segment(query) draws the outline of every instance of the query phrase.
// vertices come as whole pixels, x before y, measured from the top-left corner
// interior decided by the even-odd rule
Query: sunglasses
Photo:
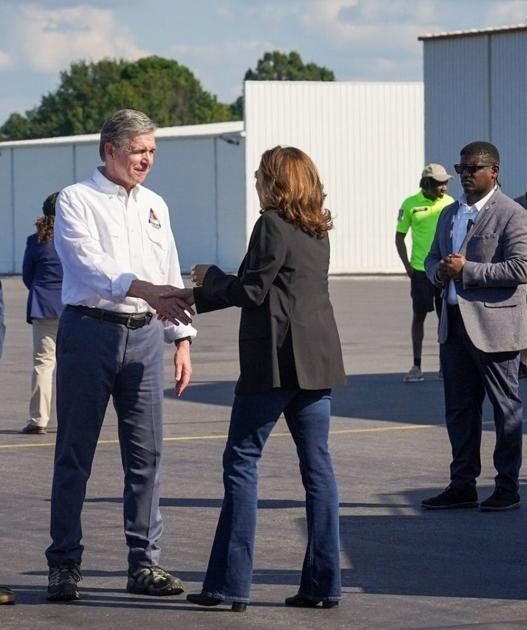
[[[460,174],[467,173],[471,175],[475,174],[478,171],[482,169],[490,166],[494,166],[494,164],[454,164],[455,173]]]

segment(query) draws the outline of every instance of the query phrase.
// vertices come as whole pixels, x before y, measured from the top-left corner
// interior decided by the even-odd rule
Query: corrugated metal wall
[[[327,194],[327,206],[335,216],[335,230],[331,231],[332,247],[331,273],[390,273],[403,271],[394,246],[395,222],[402,199],[417,191],[424,155],[423,106],[423,86],[419,83],[277,82],[246,82],[245,87],[247,207],[247,229],[249,234],[258,215],[258,201],[252,182],[262,151],[278,144],[296,146],[307,152],[318,166]]]
[[[476,140],[485,140],[494,143],[500,151],[502,161],[500,177],[504,192],[514,197],[525,191],[527,179],[527,121],[525,113],[527,109],[527,68],[525,62],[527,55],[527,30],[510,32],[490,32],[480,34],[424,40],[424,57],[426,162],[437,161],[445,164],[451,172],[452,164],[458,161],[460,149],[469,142]],[[460,194],[461,188],[456,177],[451,186],[451,192],[455,195]]]
[[[491,35],[491,96],[492,140],[500,150],[502,161],[501,173],[500,177],[504,192],[515,198],[526,191],[527,183],[527,31],[516,31],[509,33],[496,33]]]
[[[244,169],[245,152],[244,141],[240,134],[242,124],[227,123],[224,135],[219,131],[213,134],[184,137],[171,137],[166,135],[166,130],[159,131],[156,165],[145,184],[165,198],[171,212],[171,220],[176,239],[182,269],[187,272],[194,262],[215,263],[230,271],[236,268],[245,247],[245,227],[244,214],[245,192]],[[34,231],[34,223],[41,210],[42,201],[50,193],[87,177],[100,162],[98,154],[98,137],[80,142],[73,137],[61,142],[55,140],[7,144],[0,144],[0,273],[20,273],[27,235]]]

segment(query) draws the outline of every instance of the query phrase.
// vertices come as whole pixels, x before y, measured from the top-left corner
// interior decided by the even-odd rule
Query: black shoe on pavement
[[[444,491],[436,496],[424,500],[420,503],[423,509],[448,509],[473,508],[478,507],[478,499],[476,490],[471,488],[463,489],[458,489],[449,485]]]
[[[289,597],[285,599],[285,605],[291,607],[316,608],[321,603],[323,609],[330,609],[339,607],[339,602],[336,600],[314,600],[308,599],[298,592],[296,595]]]
[[[246,612],[247,607],[247,603],[243,602],[235,601],[230,602],[226,600],[224,600],[208,595],[204,593],[199,593],[195,594],[187,594],[186,600],[190,602],[200,606],[212,607],[220,604],[224,604],[231,603],[231,610],[234,612]]]
[[[172,575],[164,569],[158,566],[142,567],[129,567],[128,574],[128,580],[126,590],[130,593],[157,596],[179,595],[184,592],[184,586],[180,579]]]
[[[20,433],[24,434],[41,435],[47,435],[47,427],[43,426],[36,425],[30,422],[29,422],[21,429]]]
[[[499,487],[497,487],[491,496],[480,504],[480,511],[505,511],[519,508],[521,502],[518,492]]]
[[[79,599],[78,582],[81,580],[80,565],[74,562],[65,562],[63,564],[49,567],[48,584],[48,600],[53,601],[70,601]]]

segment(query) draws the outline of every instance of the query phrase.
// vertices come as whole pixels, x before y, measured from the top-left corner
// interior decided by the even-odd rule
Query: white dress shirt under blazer
[[[455,253],[459,252],[469,229],[469,221],[474,223],[480,211],[487,203],[495,192],[496,186],[488,194],[473,205],[469,206],[466,201],[466,197],[463,192],[458,201],[459,206],[453,221],[451,238],[452,242],[452,252]],[[454,305],[458,303],[455,282],[451,280],[448,285],[447,304]]]
[[[143,300],[126,296],[132,281],[138,279],[158,284],[167,284],[180,288],[184,286],[181,275],[176,247],[170,224],[168,207],[160,196],[140,185],[135,186],[128,195],[124,188],[111,182],[97,168],[90,178],[65,188],[58,197],[54,234],[54,242],[63,266],[62,304],[81,305],[124,313],[144,312],[153,309]],[[165,340],[169,342],[184,337],[197,335],[192,325],[176,325],[165,323]]]

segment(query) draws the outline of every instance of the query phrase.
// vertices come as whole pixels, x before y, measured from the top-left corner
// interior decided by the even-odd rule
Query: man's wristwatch
[[[189,344],[192,344],[192,337],[190,336],[186,336],[188,337],[185,337],[174,340],[174,342],[176,346],[177,347],[180,342],[185,340],[189,342]]]

